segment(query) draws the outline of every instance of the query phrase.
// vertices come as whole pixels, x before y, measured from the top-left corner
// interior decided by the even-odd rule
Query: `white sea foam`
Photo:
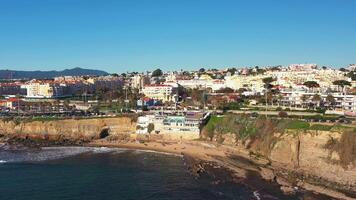
[[[260,193],[259,195],[258,191],[254,191],[253,194],[256,198],[257,200],[261,200]]]
[[[135,150],[123,148],[94,147],[44,147],[39,150],[34,150],[24,149],[13,151],[4,151],[0,152],[0,164],[5,162],[9,163],[20,162],[37,162],[49,160],[53,160],[65,158],[74,156],[86,153],[100,154],[101,153],[120,154],[124,152],[131,151],[138,154],[145,153],[151,153],[167,155],[172,156],[181,156],[181,155],[170,153],[161,152],[150,150]]]

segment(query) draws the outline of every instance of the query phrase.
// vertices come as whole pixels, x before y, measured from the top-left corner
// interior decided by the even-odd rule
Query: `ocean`
[[[185,165],[182,157],[170,154],[146,151],[114,148],[74,147],[51,147],[40,149],[15,148],[3,145],[0,149],[0,200],[106,200],[220,200],[285,199],[293,199],[288,197],[275,197],[272,190],[267,193],[250,189],[245,184],[229,183],[214,184],[212,177],[204,176],[197,178],[191,175]]]

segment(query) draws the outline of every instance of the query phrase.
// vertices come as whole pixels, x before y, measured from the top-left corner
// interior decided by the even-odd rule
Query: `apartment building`
[[[164,102],[175,101],[176,94],[177,90],[177,88],[170,85],[156,84],[158,85],[149,85],[145,86],[142,90],[142,92],[146,97],[157,100],[160,100]]]
[[[21,86],[21,87],[26,89],[27,93],[26,97],[31,98],[50,98],[54,96],[55,96],[55,90],[56,92],[60,91],[58,89],[54,89],[51,83],[39,81],[34,80],[36,81],[32,81]]]
[[[317,104],[319,107],[321,102],[322,103],[324,107],[340,111],[356,111],[356,96],[354,95],[350,95],[339,93],[330,93],[328,94],[324,93],[308,92],[304,90],[294,90],[291,89],[287,90],[282,90],[281,93],[282,99],[280,100],[280,104],[284,106],[305,107],[310,104]],[[320,102],[315,102],[314,103],[313,98],[316,94],[320,96]],[[329,102],[328,97],[330,94],[333,98],[335,102]]]
[[[22,88],[21,87],[21,83],[15,82],[13,83],[0,83],[0,95],[26,95],[26,89]]]

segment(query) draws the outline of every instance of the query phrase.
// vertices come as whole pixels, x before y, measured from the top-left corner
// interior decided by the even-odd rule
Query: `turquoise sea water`
[[[197,179],[190,175],[181,157],[172,155],[134,150],[99,148],[73,147],[53,147],[40,150],[16,150],[0,147],[0,200],[7,200],[106,200],[192,200],[241,199],[245,200],[254,199],[282,199],[270,195],[251,190],[242,184],[228,183],[213,185],[211,180],[208,176]]]

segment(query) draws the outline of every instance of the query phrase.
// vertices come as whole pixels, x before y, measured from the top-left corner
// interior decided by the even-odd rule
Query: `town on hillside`
[[[226,113],[224,112],[259,114],[279,117],[296,116],[317,116],[321,118],[314,117],[313,120],[325,120],[322,116],[338,116],[332,122],[338,120],[343,123],[350,123],[356,115],[356,64],[351,64],[344,68],[336,69],[324,66],[320,67],[315,64],[293,64],[288,66],[252,67],[229,67],[225,69],[203,69],[188,71],[163,71],[159,69],[149,72],[130,72],[100,76],[87,75],[83,76],[62,76],[49,79],[2,79],[0,85],[0,103],[1,117],[26,117],[50,119],[80,117],[84,118],[108,116],[115,116],[124,113],[139,113],[137,133],[144,133],[159,132],[163,133],[176,132],[199,133],[201,126],[211,113]]]

